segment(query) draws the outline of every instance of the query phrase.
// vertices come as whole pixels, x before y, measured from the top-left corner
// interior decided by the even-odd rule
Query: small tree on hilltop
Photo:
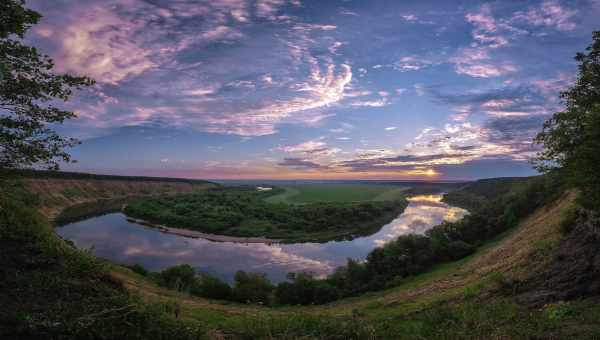
[[[24,0],[2,0],[0,4],[0,169],[26,167],[38,164],[49,169],[58,169],[59,160],[67,162],[71,160],[69,154],[63,150],[78,143],[75,139],[62,137],[50,128],[47,124],[58,124],[75,117],[75,113],[55,107],[52,103],[58,101],[67,101],[73,90],[92,85],[94,81],[87,77],[78,77],[66,74],[58,75],[51,73],[54,63],[47,55],[40,54],[35,47],[25,46],[22,42],[25,33],[30,27],[38,22],[41,17],[40,13],[24,8]]]
[[[570,183],[580,188],[584,193],[583,198],[586,205],[596,209],[600,208],[600,31],[595,31],[593,35],[593,43],[586,49],[586,53],[578,53],[574,59],[579,63],[578,70],[579,72],[577,82],[569,89],[561,93],[561,97],[565,105],[565,110],[554,114],[552,118],[545,122],[543,129],[535,138],[535,142],[545,147],[538,155],[535,163],[538,170],[545,172],[559,170],[567,176]]]

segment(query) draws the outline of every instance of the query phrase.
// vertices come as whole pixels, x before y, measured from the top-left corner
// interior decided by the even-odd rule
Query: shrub
[[[174,266],[162,271],[159,275],[160,282],[159,283],[170,289],[180,291],[189,291],[196,281],[195,278],[195,271],[190,265],[186,264],[181,264],[183,265]]]
[[[270,296],[274,289],[275,288],[272,283],[268,280],[264,274],[251,273],[247,273],[243,271],[238,271],[235,275],[235,283],[233,288],[232,295],[234,300],[243,303],[247,303],[270,304]]]
[[[201,275],[191,287],[190,294],[195,295],[201,296],[206,298],[215,299],[227,300],[231,299],[232,293],[232,289],[229,284],[226,283],[217,278],[206,275]]]
[[[561,221],[559,227],[562,234],[565,235],[571,232],[575,227],[580,214],[579,208],[576,206],[570,206],[564,213]]]
[[[326,281],[315,279],[312,274],[306,273],[290,273],[288,276],[289,281],[280,283],[275,290],[275,295],[277,303],[281,304],[298,305],[321,304],[333,301],[340,297],[340,293],[338,289]]]
[[[150,273],[144,267],[139,264],[133,264],[135,265],[128,266],[126,267],[132,270],[134,272],[143,276],[146,276]]]
[[[460,259],[472,254],[475,250],[474,246],[468,243],[461,240],[456,240],[458,241],[453,241],[448,244],[447,249],[448,255],[451,260],[455,260]]]

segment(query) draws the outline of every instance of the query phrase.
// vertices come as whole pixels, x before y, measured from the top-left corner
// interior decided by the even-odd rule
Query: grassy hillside
[[[165,177],[137,176],[131,176],[109,175],[75,172],[60,171],[38,170],[3,170],[3,174],[8,177],[18,177],[24,179],[67,179],[88,180],[93,179],[98,180],[138,182],[136,181],[149,182],[171,182],[178,183],[201,184],[215,184],[205,180],[179,178]]]
[[[38,198],[27,193],[21,185],[0,180],[0,247],[2,251],[0,266],[0,339],[164,339],[168,338],[195,339],[206,334],[199,324],[177,320],[173,315],[174,305],[170,304],[143,302],[139,297],[125,289],[121,281],[111,275],[108,265],[65,243],[52,232],[45,218],[33,209]]]
[[[208,181],[165,178],[114,176],[62,172],[40,171],[20,171],[15,173],[8,173],[13,176],[17,175],[25,185],[27,190],[38,196],[40,201],[38,210],[51,220],[58,218],[60,213],[67,208],[87,204],[93,206],[100,200],[105,204],[109,201],[122,201],[127,198],[145,196],[170,194],[203,190],[217,185]],[[77,209],[67,211],[68,218],[80,213]],[[81,213],[85,215],[86,207],[82,206]]]

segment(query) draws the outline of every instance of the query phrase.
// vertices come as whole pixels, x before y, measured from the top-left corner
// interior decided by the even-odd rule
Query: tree
[[[24,35],[30,27],[38,22],[41,17],[40,13],[24,8],[24,0],[3,0],[0,4],[0,169],[7,168],[28,167],[36,164],[51,169],[57,169],[60,160],[67,162],[71,161],[70,155],[63,150],[78,143],[75,139],[62,137],[47,125],[52,124],[59,124],[76,116],[73,112],[60,109],[53,104],[59,101],[67,101],[74,90],[93,85],[93,80],[87,77],[81,77],[64,74],[57,75],[50,72],[55,65],[49,56],[40,54],[35,47],[26,46],[22,42]]]
[[[266,277],[264,274],[251,273],[247,273],[243,271],[237,271],[234,278],[235,282],[232,294],[235,300],[242,303],[254,303],[267,305],[270,301],[270,296],[275,287],[273,285]]]
[[[313,274],[309,273],[289,273],[287,276],[289,282],[280,282],[275,291],[275,296],[278,304],[291,305],[324,304],[335,300],[340,297],[340,291],[328,282],[314,278]]]
[[[569,181],[583,190],[585,201],[591,205],[597,207],[600,200],[600,31],[595,31],[593,35],[593,43],[586,49],[587,53],[578,53],[575,58],[578,63],[578,78],[576,84],[560,94],[566,110],[554,114],[544,125],[542,130],[534,140],[545,148],[538,155],[536,161],[537,168],[544,172],[559,170],[568,176]]]
[[[187,264],[183,264],[168,268],[160,273],[160,278],[163,285],[170,289],[181,291],[189,291],[196,281],[195,271],[194,268]]]
[[[197,278],[195,283],[192,287],[190,292],[191,294],[213,299],[217,299],[226,300],[231,298],[232,288],[226,283],[217,278],[207,275],[203,275],[199,278]]]

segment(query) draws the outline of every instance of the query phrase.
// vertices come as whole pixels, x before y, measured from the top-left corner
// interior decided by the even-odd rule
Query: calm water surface
[[[128,222],[123,213],[112,213],[66,225],[56,229],[59,235],[74,242],[80,248],[90,249],[96,256],[121,264],[140,264],[151,271],[158,271],[174,265],[186,263],[195,267],[197,271],[208,273],[231,282],[235,272],[239,270],[266,273],[273,282],[283,281],[287,272],[311,271],[319,275],[328,274],[341,265],[345,264],[347,258],[362,259],[373,249],[401,235],[410,233],[421,234],[444,220],[453,221],[463,217],[467,212],[460,208],[450,206],[440,201],[442,195],[423,195],[410,198],[408,206],[402,214],[371,236],[358,238],[351,241],[331,241],[326,243],[268,244],[247,244],[227,242],[216,242],[179,236],[163,233],[155,229]]]

